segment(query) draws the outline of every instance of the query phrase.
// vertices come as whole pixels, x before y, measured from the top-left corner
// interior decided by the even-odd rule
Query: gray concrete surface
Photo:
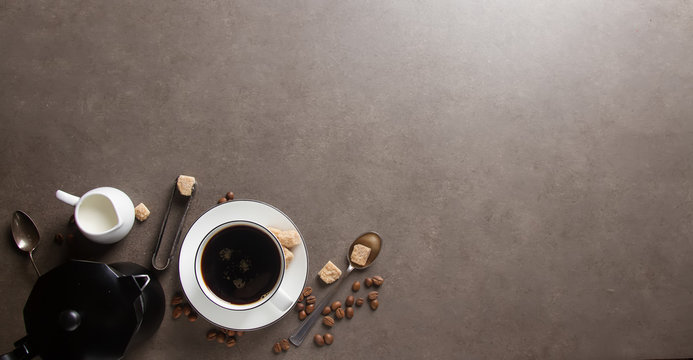
[[[43,240],[34,256],[44,272],[71,257],[108,262],[125,260],[148,264],[173,180],[178,174],[196,175],[200,185],[185,228],[227,191],[276,205],[292,218],[306,237],[310,260],[309,284],[317,286],[316,273],[327,260],[342,262],[348,242],[365,230],[378,230],[387,241],[380,260],[365,273],[352,274],[353,280],[379,274],[386,278],[378,311],[360,309],[353,320],[340,322],[332,331],[337,340],[330,347],[318,348],[309,343],[280,356],[287,359],[436,358],[502,359],[529,358],[659,358],[693,356],[693,60],[693,1],[366,1],[228,2],[192,1],[11,1],[0,1],[0,217],[7,227],[0,236],[1,350],[6,351],[24,334],[22,308],[36,277],[27,257],[14,249],[9,234],[10,215],[18,208],[30,213],[39,225]],[[55,233],[67,234],[71,209],[54,198],[56,188],[79,194],[101,185],[116,186],[151,208],[153,215],[116,246],[96,247],[80,240],[59,246],[52,239]],[[246,334],[233,349],[206,342],[207,323],[165,320],[154,338],[128,354],[129,359],[272,358],[271,347],[299,324],[294,313],[268,329]],[[160,277],[168,297],[180,289],[176,263]],[[344,286],[338,298],[351,292]]]

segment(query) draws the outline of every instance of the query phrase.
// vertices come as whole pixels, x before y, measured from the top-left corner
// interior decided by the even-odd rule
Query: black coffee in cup
[[[222,229],[211,238],[202,251],[201,264],[201,273],[205,284],[216,296],[229,303],[237,305],[244,305],[253,303],[261,299],[270,292],[280,280],[282,260],[279,247],[275,240],[266,233],[259,229],[245,224],[239,224]]]

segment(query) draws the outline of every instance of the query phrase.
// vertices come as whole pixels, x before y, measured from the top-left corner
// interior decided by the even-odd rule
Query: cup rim
[[[271,231],[264,226],[253,221],[245,220],[231,220],[218,225],[207,233],[198,246],[196,251],[194,264],[195,266],[195,279],[203,294],[212,302],[221,307],[234,311],[244,311],[256,308],[264,304],[272,298],[276,293],[281,285],[284,278],[286,268],[285,258],[281,243]],[[220,232],[231,227],[245,225],[253,227],[265,233],[275,244],[279,253],[281,262],[280,266],[279,277],[270,291],[263,297],[251,303],[245,304],[234,304],[219,297],[206,285],[203,279],[201,266],[202,254],[206,246],[213,237]]]

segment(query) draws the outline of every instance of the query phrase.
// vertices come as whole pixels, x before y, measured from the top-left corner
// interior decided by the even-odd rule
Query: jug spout
[[[76,196],[72,195],[61,190],[57,190],[56,193],[56,197],[60,200],[72,206],[74,206],[79,202],[80,198]]]

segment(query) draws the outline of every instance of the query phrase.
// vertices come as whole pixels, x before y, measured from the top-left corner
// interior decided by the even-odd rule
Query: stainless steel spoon
[[[39,232],[33,220],[25,213],[21,211],[16,211],[13,215],[11,225],[12,234],[18,248],[23,251],[28,253],[33,266],[37,274],[41,276],[33,258],[33,252],[38,245],[40,238]]]
[[[374,261],[380,252],[382,244],[382,239],[376,232],[367,232],[358,237],[350,246],[347,254],[347,258],[349,265],[345,273],[335,284],[331,285],[331,288],[328,292],[316,306],[314,311],[297,327],[289,338],[290,342],[299,347],[316,321],[320,316],[322,309],[329,304],[338,287],[349,275],[354,269],[362,270],[370,266]],[[361,244],[370,248],[371,252],[364,266],[360,266],[352,263],[350,257],[354,247],[357,244]]]

